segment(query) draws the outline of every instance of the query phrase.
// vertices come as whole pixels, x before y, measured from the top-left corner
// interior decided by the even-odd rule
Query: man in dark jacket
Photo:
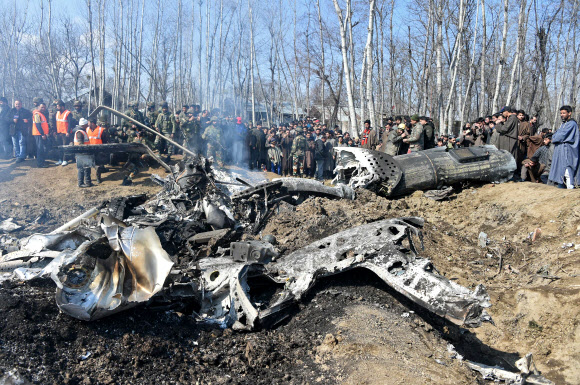
[[[315,142],[315,152],[316,168],[317,166],[316,173],[316,179],[320,181],[324,180],[324,176],[325,162],[327,157],[328,149],[326,145],[327,139],[325,135],[321,135]]]
[[[424,149],[430,149],[436,147],[435,138],[435,130],[434,125],[430,118],[423,116],[419,118],[419,123],[423,126],[424,132]]]
[[[14,108],[11,109],[9,116],[12,120],[10,128],[16,161],[18,163],[24,161],[27,155],[27,140],[29,135],[29,131],[31,131],[32,115],[30,111],[22,107],[21,101],[15,99],[14,104]]]
[[[10,124],[12,121],[10,115],[10,108],[7,99],[4,97],[0,97],[0,157],[3,159],[9,159],[12,154],[12,144],[10,136]]]
[[[498,149],[507,151],[511,153],[514,159],[518,160],[518,133],[519,121],[515,112],[511,108],[506,106],[502,110],[502,114],[506,119],[506,123],[501,123],[496,126],[496,130],[499,134],[498,143]],[[517,169],[514,174],[518,179],[520,175],[521,165],[516,163]]]

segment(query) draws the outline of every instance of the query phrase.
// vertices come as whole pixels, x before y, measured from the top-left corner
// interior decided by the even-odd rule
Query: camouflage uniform
[[[140,123],[145,124],[145,119],[142,113],[138,109],[138,103],[134,101],[129,103],[130,110],[125,111],[125,115],[126,115],[136,120]],[[135,124],[129,120],[123,119],[122,124],[123,129],[129,133],[127,134],[131,134],[131,131],[136,131],[131,127]]]
[[[417,122],[412,128],[410,136],[408,138],[409,148],[409,152],[416,152],[424,150],[424,139],[423,126]]]
[[[213,117],[210,125],[206,127],[205,131],[202,135],[202,139],[207,140],[207,151],[206,155],[209,159],[212,155],[220,167],[223,163],[222,144],[222,139],[221,130],[217,126],[217,118]]]
[[[167,110],[160,112],[155,123],[156,130],[162,134],[167,137],[171,137],[175,132],[176,123],[174,115],[169,111],[167,109],[167,103],[162,106]],[[155,146],[158,151],[161,154],[166,152],[169,157],[173,152],[174,144],[169,143],[164,139],[158,136],[155,139]]]
[[[295,130],[297,134],[293,141],[292,146],[291,153],[293,161],[293,175],[295,176],[303,174],[304,170],[304,163],[305,155],[307,147],[307,143],[306,139],[303,135],[303,131],[300,127]],[[299,174],[297,173],[299,169]]]
[[[180,126],[181,124],[184,139],[183,142],[183,146],[193,152],[197,154],[201,151],[200,144],[201,140],[200,135],[200,125],[198,120],[196,118],[189,122],[189,117],[193,115],[194,112],[192,108],[190,108],[186,117],[185,124],[180,115]]]
[[[75,100],[73,104],[74,109],[70,112],[72,117],[76,122],[77,125],[81,118],[86,118],[86,114],[83,112],[82,108],[82,104],[79,100]]]
[[[159,114],[159,110],[155,109],[155,104],[154,102],[151,102],[147,103],[147,109],[146,116],[149,128],[155,129],[155,125]]]

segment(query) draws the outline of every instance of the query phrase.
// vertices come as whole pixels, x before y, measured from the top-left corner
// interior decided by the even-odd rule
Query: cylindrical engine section
[[[487,145],[454,149],[447,151],[442,147],[404,155],[396,156],[392,158],[402,172],[402,176],[396,185],[387,185],[390,196],[398,196],[407,194],[417,190],[426,190],[468,181],[501,182],[508,180],[516,169],[516,162],[510,153],[504,150],[498,150],[495,146]]]

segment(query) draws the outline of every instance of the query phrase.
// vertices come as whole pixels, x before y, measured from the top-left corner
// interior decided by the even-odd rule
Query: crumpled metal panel
[[[237,329],[251,329],[266,323],[272,324],[285,315],[283,310],[297,301],[314,286],[318,278],[336,274],[355,268],[364,268],[372,271],[391,287],[419,305],[457,324],[476,328],[483,322],[491,322],[491,318],[484,309],[492,305],[484,287],[479,285],[474,292],[439,275],[428,259],[418,257],[413,237],[421,238],[422,218],[401,218],[375,222],[350,229],[325,238],[268,264],[263,265],[255,262],[237,263],[225,258],[207,258],[199,261],[203,291],[201,318],[226,326],[233,326]],[[263,278],[271,281],[272,286],[278,285],[282,287],[265,307],[251,300],[252,289],[248,283],[249,276]]]
[[[84,244],[66,257],[59,271],[51,275],[57,286],[56,299],[58,307],[65,313],[85,321],[98,319],[129,308],[147,300],[161,290],[173,264],[167,253],[162,247],[157,235],[152,227],[141,229],[134,227],[128,227],[118,231],[110,231],[104,224],[103,229],[108,237],[106,246],[110,249],[101,248],[106,255],[95,256],[87,254],[90,247],[100,240]]]
[[[477,328],[483,322],[491,322],[491,318],[484,309],[492,305],[483,285],[478,286],[474,292],[447,279],[437,273],[429,259],[417,257],[411,234],[420,236],[421,223],[415,218],[400,218],[370,223],[347,230],[320,240],[281,259],[275,266],[276,270],[285,272],[282,278],[286,277],[290,283],[287,287],[298,299],[312,287],[318,277],[332,275],[358,267],[371,270],[391,287],[416,303],[457,324]]]

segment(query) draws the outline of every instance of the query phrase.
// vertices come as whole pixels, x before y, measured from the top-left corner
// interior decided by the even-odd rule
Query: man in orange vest
[[[89,140],[89,145],[97,145],[104,144],[108,143],[108,132],[104,127],[98,126],[96,118],[90,118],[89,121],[89,125],[86,130]],[[102,183],[101,175],[103,168],[102,166],[96,166],[96,183]]]
[[[77,175],[78,187],[81,188],[92,187],[93,185],[91,179],[91,167],[87,167],[79,156],[81,156],[77,154]],[[73,142],[75,146],[84,145],[89,145],[90,141],[89,137],[86,131],[88,129],[89,123],[87,119],[81,118],[79,121],[79,125],[75,129],[73,136]]]
[[[50,129],[46,116],[46,104],[40,103],[36,109],[33,112],[32,136],[34,137],[36,146],[36,160],[38,168],[46,168],[45,160],[46,148]]]
[[[65,105],[66,104],[60,99],[56,101],[56,108],[57,110],[55,115],[56,123],[56,139],[57,145],[64,146],[69,144],[70,140],[71,131],[74,126],[73,119],[72,115],[70,111],[66,110]],[[64,150],[59,150],[59,158],[55,165],[59,165],[66,166],[68,163],[66,159],[65,160]]]

